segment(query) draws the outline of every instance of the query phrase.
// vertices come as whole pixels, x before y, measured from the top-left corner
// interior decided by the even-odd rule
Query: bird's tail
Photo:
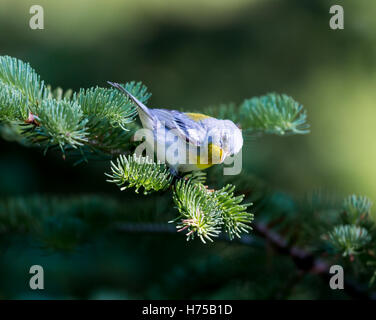
[[[140,101],[122,86],[118,83],[107,81],[107,83],[119,90],[125,94],[136,104],[140,118],[142,118],[145,116],[146,116],[151,120],[153,120],[153,116],[149,108],[147,107]]]

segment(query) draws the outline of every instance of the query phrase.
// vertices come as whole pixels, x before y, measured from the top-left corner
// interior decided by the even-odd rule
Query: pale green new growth
[[[167,189],[170,185],[172,181],[172,177],[165,165],[153,163],[146,157],[136,156],[135,154],[127,157],[123,155],[119,156],[116,162],[111,162],[111,166],[112,174],[105,174],[112,179],[106,180],[116,184],[123,190],[134,187],[137,194],[139,190],[143,186],[145,195],[153,191],[158,191]]]
[[[241,233],[252,229],[250,225],[253,219],[253,214],[246,212],[248,204],[240,204],[245,196],[242,195],[235,198],[233,192],[236,187],[229,185],[219,190],[209,190],[199,183],[186,182],[181,180],[175,186],[173,198],[176,205],[181,215],[172,221],[177,223],[177,227],[179,231],[187,230],[187,240],[193,239],[196,235],[204,242],[207,240],[212,241],[212,237],[217,237],[223,229],[228,235],[231,240],[235,237],[241,237]]]
[[[79,93],[74,94],[73,100],[75,100],[81,106],[83,113],[88,117],[90,126],[95,126],[103,124],[122,128],[123,130],[127,130],[126,125],[134,121],[137,114],[134,104],[122,93],[115,89],[100,88],[96,87],[97,88],[81,89]],[[138,83],[132,82],[126,84],[125,87],[142,101],[145,103],[152,94],[147,93],[147,88],[140,82]]]
[[[197,235],[205,244],[206,240],[213,241],[212,237],[216,237],[220,234],[223,221],[217,202],[210,192],[202,185],[180,180],[176,185],[174,190],[173,199],[180,213],[180,216],[169,222],[176,222],[178,231],[186,231],[187,240],[191,240]]]
[[[367,197],[363,196],[352,195],[345,198],[343,205],[344,212],[345,218],[347,223],[354,224],[358,224],[367,219],[371,211],[372,203]]]
[[[362,252],[362,250],[373,238],[372,232],[374,229],[374,221],[370,219],[372,203],[366,196],[361,196],[353,194],[345,198],[343,202],[343,211],[340,217],[341,219],[342,225],[336,227],[329,235],[329,240],[334,247],[345,256],[350,256]]]
[[[349,256],[357,254],[371,241],[371,237],[366,229],[353,225],[342,225],[340,226],[336,226],[329,234],[329,240],[335,249],[339,252],[344,256]]]
[[[32,136],[39,142],[47,141],[48,145],[59,145],[63,151],[66,145],[76,148],[83,145],[87,140],[88,133],[86,127],[87,119],[83,118],[83,113],[79,104],[65,100],[54,100],[49,99],[41,101],[41,104],[36,107],[31,109],[40,125],[36,126]]]
[[[240,107],[240,112],[242,128],[254,131],[259,131],[281,135],[290,134],[305,134],[309,132],[309,126],[306,122],[307,115],[303,108],[304,107],[287,95],[281,95],[272,93],[264,96],[252,98],[244,101]]]
[[[301,105],[292,98],[283,94],[270,93],[266,95],[245,100],[238,106],[233,103],[226,104],[222,104],[216,107],[210,107],[205,109],[204,113],[220,119],[228,119],[239,125],[242,130],[252,132],[258,133],[282,135],[295,134],[305,134],[309,133],[309,126],[307,122],[307,116],[306,112]]]
[[[217,204],[220,209],[224,224],[225,230],[229,236],[230,240],[236,237],[241,238],[241,233],[245,232],[248,233],[248,230],[252,229],[250,225],[253,219],[253,214],[246,211],[251,204],[241,204],[244,198],[244,195],[236,196],[235,198],[234,194],[235,186],[227,185],[221,189],[214,192],[213,195],[217,202]]]
[[[16,121],[14,120],[25,118],[26,113],[25,109],[26,103],[26,99],[24,95],[19,91],[14,89],[8,85],[4,84],[0,86],[0,121]]]
[[[41,81],[39,76],[29,64],[15,58],[7,56],[0,56],[0,87],[7,86],[13,90],[19,92],[26,99],[27,103],[36,105],[43,97],[44,91],[45,89],[43,81]],[[13,97],[9,97],[10,101]]]

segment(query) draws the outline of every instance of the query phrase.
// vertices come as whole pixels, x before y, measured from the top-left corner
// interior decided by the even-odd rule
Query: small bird
[[[148,129],[152,131],[158,160],[159,161],[158,150],[168,150],[172,142],[165,137],[172,131],[187,152],[182,162],[181,157],[178,162],[172,161],[168,157],[164,158],[169,166],[173,174],[183,173],[198,170],[202,170],[210,167],[215,164],[223,163],[226,157],[235,155],[240,151],[243,145],[243,139],[241,130],[230,120],[222,120],[199,113],[185,113],[174,110],[149,108],[119,84],[107,81],[109,84],[122,92],[127,96],[135,103],[143,128]]]

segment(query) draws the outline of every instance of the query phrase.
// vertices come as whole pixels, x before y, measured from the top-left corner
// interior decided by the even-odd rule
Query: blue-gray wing
[[[176,130],[178,135],[184,140],[193,145],[197,147],[201,146],[205,140],[206,136],[206,130],[201,123],[193,120],[183,113],[178,111],[173,110],[161,109],[148,109],[152,112],[153,116],[167,128]]]

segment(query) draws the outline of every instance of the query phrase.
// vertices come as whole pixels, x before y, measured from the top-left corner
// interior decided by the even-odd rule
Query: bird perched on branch
[[[108,83],[122,92],[133,101],[136,106],[143,128],[151,130],[158,160],[167,162],[173,173],[186,172],[205,169],[215,164],[223,163],[226,157],[239,153],[243,145],[243,139],[241,130],[230,120],[222,120],[199,113],[185,113],[174,110],[149,108],[145,105],[118,83],[108,82]],[[180,146],[180,150],[176,150],[175,146]],[[171,140],[171,136],[175,138]],[[183,150],[183,158],[181,155]]]

